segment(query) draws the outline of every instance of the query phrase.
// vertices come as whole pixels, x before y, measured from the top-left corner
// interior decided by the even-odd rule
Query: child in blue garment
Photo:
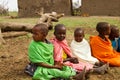
[[[120,52],[120,36],[118,40],[118,46],[119,44],[117,51]]]
[[[111,25],[111,32],[109,36],[109,38],[111,41],[113,47],[116,51],[120,52],[120,41],[119,32],[119,28],[117,26],[113,25]]]

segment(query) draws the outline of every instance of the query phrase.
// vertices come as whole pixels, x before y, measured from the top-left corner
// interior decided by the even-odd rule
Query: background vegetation
[[[91,16],[87,17],[73,16],[67,16],[60,18],[59,21],[60,22],[54,23],[54,25],[60,23],[64,24],[67,28],[67,34],[70,35],[72,34],[74,29],[77,27],[81,27],[85,28],[86,36],[87,40],[89,37],[89,35],[94,34],[95,34],[95,28],[97,23],[102,21],[103,22],[109,22],[107,23],[113,24],[119,27],[120,27],[120,17],[103,16]],[[9,16],[0,16],[0,22],[8,22],[21,23],[36,24],[36,22],[40,19],[38,18],[18,18],[17,16],[17,12],[9,12]],[[12,17],[10,16],[15,17],[14,19],[10,18]],[[51,30],[50,32],[52,32]]]

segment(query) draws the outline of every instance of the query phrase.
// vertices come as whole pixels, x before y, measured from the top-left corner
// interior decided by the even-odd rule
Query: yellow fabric
[[[67,54],[63,51],[63,54],[62,57],[64,61],[67,57]]]

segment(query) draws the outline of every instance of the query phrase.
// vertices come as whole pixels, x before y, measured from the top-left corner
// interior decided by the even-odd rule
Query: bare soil
[[[0,48],[0,80],[32,80],[32,78],[26,74],[25,75],[24,70],[25,66],[29,63],[27,52],[28,50],[28,46],[31,40],[32,40],[32,37],[29,33],[28,35],[16,37],[14,38],[5,39],[6,43],[6,44],[1,45]],[[120,68],[118,67],[111,67],[110,72],[103,75],[97,74],[90,74],[90,78],[87,80],[120,80]],[[87,28],[85,29],[86,33],[95,34],[96,34],[95,30],[93,29]],[[68,34],[67,37],[68,42],[70,43],[71,39],[72,41],[72,36]],[[48,38],[49,40],[52,36],[53,38],[52,32],[50,32],[48,36]],[[67,29],[71,31],[73,30],[71,29]]]

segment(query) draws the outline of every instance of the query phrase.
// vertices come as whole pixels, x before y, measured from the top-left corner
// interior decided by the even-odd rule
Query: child
[[[110,34],[111,29],[110,28],[110,24],[106,22],[99,22],[96,27],[97,32],[99,33],[98,36],[91,36],[90,39],[90,43],[92,51],[93,56],[97,58],[101,61],[107,63],[107,61],[110,65],[115,66],[119,66],[120,68],[120,54],[114,50],[113,49],[111,43],[111,42],[108,38],[108,37]]]
[[[119,28],[117,26],[113,25],[111,25],[111,32],[109,36],[110,41],[111,40],[113,48],[117,51],[120,52],[120,43],[119,32]]]
[[[89,43],[88,44],[87,40],[84,39],[84,30],[80,28],[76,28],[74,32],[74,40],[72,40],[70,47],[71,45],[71,49],[73,53],[78,59],[82,61],[86,61],[92,64],[99,63],[99,61],[96,57],[95,59],[91,54],[91,51]]]
[[[55,38],[54,38],[50,41],[53,43],[54,47],[54,55],[55,63],[62,63],[68,66],[70,66],[76,70],[78,72],[82,71],[85,66],[86,66],[86,70],[93,70],[93,72],[97,72],[100,73],[105,71],[106,69],[107,67],[108,69],[108,65],[105,65],[99,68],[93,68],[93,65],[86,62],[86,63],[78,61],[72,54],[72,53],[68,45],[66,40],[65,39],[66,33],[66,29],[64,25],[62,24],[57,24],[54,29],[54,32]],[[76,60],[72,62],[71,59],[74,60]]]
[[[72,77],[76,79],[74,80],[80,80],[80,79],[82,80],[83,77],[79,77],[81,76],[81,74],[77,74],[76,76],[76,72],[71,68],[67,66],[62,66],[62,64],[57,65],[59,64],[54,65],[53,52],[53,45],[50,43],[49,42],[46,38],[46,37],[48,33],[48,29],[46,25],[44,24],[38,24],[34,26],[32,30],[33,36],[33,41],[30,43],[28,51],[29,59],[31,62],[37,65],[37,68],[34,73],[33,78],[33,79],[37,80],[35,79],[40,80],[51,80],[53,78],[57,78],[59,77],[68,79],[67,78],[71,77],[69,76],[74,76]],[[85,70],[84,68],[84,72],[81,73],[84,73],[85,71]]]

